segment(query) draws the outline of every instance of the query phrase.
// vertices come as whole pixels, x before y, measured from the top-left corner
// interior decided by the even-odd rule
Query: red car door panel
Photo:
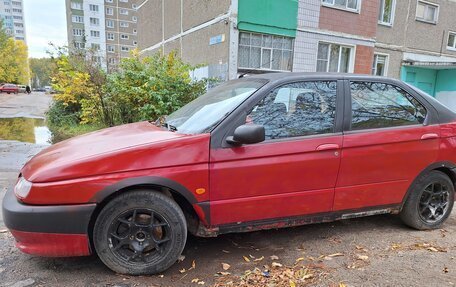
[[[216,225],[242,221],[248,221],[316,213],[331,211],[340,158],[338,149],[316,150],[321,145],[330,144],[334,146],[342,146],[342,135],[336,135],[307,139],[250,145],[234,148],[211,150],[210,176],[211,196],[211,222]]]
[[[335,130],[336,118],[337,81],[303,81],[283,85],[266,94],[250,111],[245,121],[265,126],[266,142],[236,147],[212,148],[210,156],[211,223],[215,225],[304,215],[331,211],[333,202],[334,190],[340,163],[340,149],[342,145],[342,133]]]
[[[430,164],[438,159],[440,128],[437,124],[428,126],[422,124],[426,112],[424,107],[403,90],[391,85],[369,83],[369,89],[355,85],[351,87],[355,103],[353,104],[356,130],[345,132],[344,137],[340,171],[335,191],[334,210],[344,210],[401,203],[412,181]],[[379,126],[379,128],[363,129],[368,125]],[[388,127],[388,125],[401,125],[394,127]]]

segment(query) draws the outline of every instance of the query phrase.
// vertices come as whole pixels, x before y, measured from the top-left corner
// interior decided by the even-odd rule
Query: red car
[[[17,94],[19,93],[19,89],[17,85],[13,84],[5,84],[0,87],[0,93],[5,93],[9,94],[12,93]]]
[[[141,122],[107,129],[58,143],[39,153],[23,167],[14,191],[8,191],[3,202],[4,222],[16,239],[18,248],[26,253],[43,256],[81,256],[96,253],[108,267],[119,273],[144,274],[161,272],[174,264],[184,248],[188,232],[198,236],[212,237],[223,233],[248,231],[292,226],[386,213],[400,214],[405,224],[420,230],[438,228],[448,217],[453,207],[456,175],[456,115],[431,97],[397,80],[357,75],[277,73],[249,77],[224,83],[175,112],[161,122]]]

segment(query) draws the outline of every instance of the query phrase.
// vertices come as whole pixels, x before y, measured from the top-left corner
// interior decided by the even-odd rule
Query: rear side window
[[[357,130],[392,127],[421,124],[424,122],[426,115],[426,110],[418,101],[409,94],[400,88],[389,84],[370,82],[351,82],[352,110],[352,115],[351,130]]]

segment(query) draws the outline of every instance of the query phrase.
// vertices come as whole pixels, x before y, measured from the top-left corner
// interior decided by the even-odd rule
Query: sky
[[[49,41],[59,46],[67,45],[66,15],[65,4],[65,0],[23,0],[27,42],[29,51],[29,57],[37,58],[48,57],[45,51],[49,50]]]

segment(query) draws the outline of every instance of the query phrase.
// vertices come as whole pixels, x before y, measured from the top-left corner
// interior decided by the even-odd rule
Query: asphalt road
[[[421,232],[409,229],[402,224],[397,216],[385,215],[291,228],[239,234],[231,234],[209,239],[190,237],[184,251],[185,259],[159,276],[130,277],[112,273],[95,256],[83,258],[39,258],[23,254],[14,247],[14,240],[0,222],[0,286],[192,286],[294,286],[388,286],[454,286],[456,282],[456,216],[454,212],[441,230]],[[23,162],[44,147],[32,144],[0,140],[0,191],[12,185]],[[51,98],[40,93],[32,96],[10,96],[6,99],[0,94],[0,117],[43,116]],[[300,282],[289,282],[289,275],[302,274]],[[230,264],[227,270],[222,269],[222,263]],[[270,272],[262,273],[267,268]]]

